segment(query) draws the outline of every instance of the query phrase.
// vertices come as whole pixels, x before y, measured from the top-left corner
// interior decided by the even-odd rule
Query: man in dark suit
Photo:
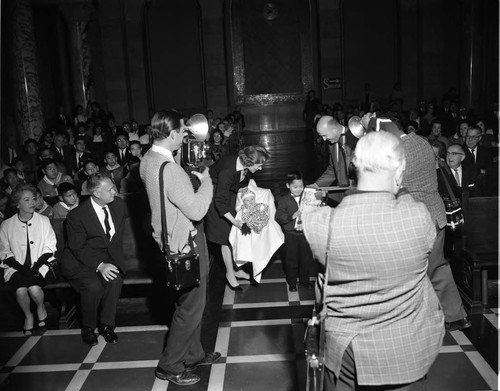
[[[449,170],[442,170],[447,180],[451,187],[454,194],[457,198],[463,198],[464,195],[473,197],[482,195],[481,184],[479,173],[479,170],[473,166],[463,166],[462,162],[465,160],[465,153],[463,147],[458,144],[452,144],[447,148],[446,162]],[[446,191],[442,176],[438,176],[439,191],[441,195]]]
[[[53,154],[54,160],[63,164],[65,168],[67,173],[71,174],[71,171],[69,167],[68,160],[71,153],[71,147],[67,145],[67,137],[65,133],[60,132],[55,134],[54,140],[54,144],[51,149]]]
[[[68,126],[72,125],[72,122],[69,116],[65,115],[63,106],[59,106],[57,114],[53,117],[50,123],[50,126],[57,131],[64,131],[67,127]]]
[[[441,166],[438,170],[438,190],[443,199],[451,199],[446,181],[447,182],[453,194],[456,198],[461,200],[462,212],[465,218],[467,201],[469,197],[476,197],[482,195],[482,184],[479,174],[479,170],[472,166],[465,168],[462,164],[465,158],[465,153],[463,147],[458,144],[453,144],[448,147],[446,157],[446,165]],[[445,234],[444,253],[446,258],[450,258],[458,242],[462,240],[462,232],[459,226],[454,230],[446,229]]]
[[[103,142],[105,143],[106,147],[108,150],[112,150],[114,148],[115,144],[115,139],[119,131],[115,123],[114,117],[113,119],[112,117],[108,119],[107,126],[103,134]]]
[[[7,139],[5,143],[2,143],[1,148],[1,154],[3,162],[8,166],[12,166],[13,160],[17,158],[22,156],[23,148],[17,144],[15,135],[10,135]]]
[[[86,152],[86,145],[85,138],[81,136],[75,137],[74,147],[71,152],[67,160],[69,170],[70,169],[69,173],[74,179],[78,179],[78,173],[81,169],[84,161],[91,159],[92,157],[90,154]]]
[[[123,131],[119,131],[116,135],[115,140],[115,147],[114,151],[117,158],[117,162],[122,166],[125,166],[132,156],[128,149],[129,143],[129,138],[127,133]]]
[[[87,182],[87,189],[91,196],[68,214],[66,221],[66,229],[68,241],[61,260],[61,270],[64,276],[80,295],[82,316],[82,340],[89,345],[97,345],[96,327],[107,343],[116,343],[118,339],[114,331],[117,304],[120,296],[125,265],[122,245],[126,212],[125,203],[119,198],[115,198],[117,191],[111,179],[99,173],[90,176]]]
[[[465,140],[464,150],[465,154],[465,158],[463,162],[464,167],[468,167],[473,166],[480,170],[480,175],[485,175],[487,170],[489,169],[492,163],[492,157],[491,153],[488,148],[479,145],[482,135],[481,129],[475,126],[468,128],[467,134]]]
[[[317,133],[323,140],[329,144],[329,163],[323,174],[310,186],[315,187],[322,187],[336,185],[347,188],[349,185],[349,168],[353,146],[355,146],[355,138],[349,130],[344,126],[340,125],[336,119],[330,116],[324,116],[319,119],[316,128]],[[343,199],[344,192],[336,192],[329,195],[335,205]]]

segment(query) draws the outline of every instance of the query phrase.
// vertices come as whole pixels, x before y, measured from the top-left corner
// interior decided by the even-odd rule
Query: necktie
[[[474,162],[475,163],[476,158],[474,153],[475,149],[470,149],[470,151],[472,155]]]
[[[64,159],[64,155],[63,150],[62,148],[59,148],[59,152],[62,158]]]
[[[28,223],[26,223],[26,229],[27,247],[25,261],[24,265],[30,269],[32,264],[31,259],[30,242],[28,230]]]
[[[109,221],[109,215],[106,207],[101,208],[103,209],[105,217],[104,222],[106,230],[106,236],[109,241],[110,239],[110,235],[111,227]]]
[[[77,168],[79,168],[80,164],[81,154],[79,153],[78,152],[76,158]]]
[[[457,183],[460,188],[461,186],[460,179],[458,171],[458,169],[454,169],[454,176]]]

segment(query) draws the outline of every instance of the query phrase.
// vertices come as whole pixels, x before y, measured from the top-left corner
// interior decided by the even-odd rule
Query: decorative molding
[[[305,94],[308,90],[313,89],[313,66],[311,42],[311,37],[312,33],[310,23],[310,17],[302,18],[299,24],[300,28],[301,66],[301,80],[302,90],[293,92],[252,95],[246,93],[243,35],[242,34],[242,17],[240,7],[240,0],[228,0],[226,11],[226,17],[228,18],[229,34],[229,43],[232,54],[230,60],[232,62],[233,98],[235,105],[247,104],[260,105],[266,105],[283,103],[302,102]],[[276,7],[271,5],[275,3],[265,3],[263,10],[263,16],[266,20],[271,22],[280,16],[280,10]],[[307,6],[303,7],[305,12],[308,12],[311,8],[310,2],[314,0],[300,0],[307,1]]]

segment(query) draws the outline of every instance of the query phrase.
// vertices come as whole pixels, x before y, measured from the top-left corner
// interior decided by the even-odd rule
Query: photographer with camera
[[[316,298],[322,305],[320,315],[324,322],[324,354],[321,358],[325,366],[324,390],[375,390],[386,389],[406,391],[423,389],[427,373],[439,353],[444,333],[444,320],[437,296],[427,275],[428,255],[436,237],[433,220],[424,204],[415,201],[407,192],[400,192],[405,170],[405,151],[399,139],[387,131],[367,133],[357,144],[353,159],[358,179],[357,189],[348,191],[340,204],[335,208],[320,208],[303,216],[303,231],[315,256],[326,269],[318,278]]]
[[[156,377],[183,386],[193,385],[201,379],[193,372],[199,365],[209,365],[221,357],[220,352],[205,353],[201,343],[201,325],[206,299],[207,282],[209,267],[209,260],[203,226],[200,222],[206,214],[212,199],[213,187],[207,168],[202,172],[192,172],[200,181],[200,185],[195,193],[189,176],[182,167],[175,162],[173,154],[179,150],[188,129],[182,115],[176,111],[170,110],[157,112],[151,120],[153,144],[143,158],[140,165],[140,175],[145,185],[151,209],[151,222],[153,229],[153,237],[162,248],[162,232],[160,196],[160,168],[164,162],[168,161],[163,172],[165,204],[168,235],[168,243],[172,252],[181,253],[192,250],[189,246],[189,238],[194,236],[194,250],[199,254],[200,272],[200,285],[189,289],[177,291],[177,301],[169,331],[166,345],[155,372]]]

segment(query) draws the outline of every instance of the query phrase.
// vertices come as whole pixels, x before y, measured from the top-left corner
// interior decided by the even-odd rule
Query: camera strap
[[[162,230],[161,235],[163,251],[166,257],[170,260],[171,253],[170,248],[168,241],[167,221],[166,214],[165,192],[164,185],[164,172],[165,168],[169,161],[167,160],[160,165],[159,176],[160,198],[161,218],[161,222]],[[192,252],[194,252],[194,245],[192,236],[190,231],[188,238],[188,243]]]
[[[451,201],[454,203],[456,203],[457,198],[456,198],[448,180],[445,174],[444,173],[444,168],[440,167],[439,166],[439,171],[441,174],[445,184],[446,188],[447,191]]]
[[[320,346],[320,357],[324,358],[325,340],[325,323],[327,316],[326,298],[326,294],[328,283],[328,276],[329,278],[328,268],[329,248],[332,235],[333,218],[335,209],[332,208],[330,214],[329,219],[329,223],[325,254],[325,270],[323,286],[322,295],[322,307],[320,317],[321,323]]]

